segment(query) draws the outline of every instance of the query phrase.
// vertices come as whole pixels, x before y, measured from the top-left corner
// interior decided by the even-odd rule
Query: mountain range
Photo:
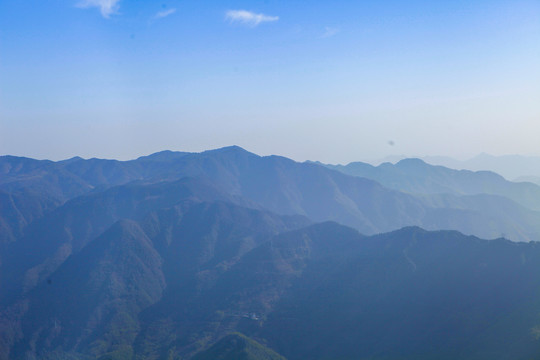
[[[5,157],[0,158],[0,168],[4,169],[0,189],[6,191],[40,191],[35,189],[48,189],[38,193],[59,203],[78,196],[101,192],[111,187],[136,184],[145,185],[175,181],[188,177],[203,180],[211,186],[244,204],[270,210],[278,214],[303,215],[314,221],[333,220],[356,228],[367,235],[415,225],[430,229],[453,229],[486,238],[506,237],[516,241],[540,240],[540,221],[537,199],[540,195],[540,186],[508,182],[495,174],[471,173],[456,191],[448,191],[457,182],[443,173],[438,188],[423,188],[413,193],[377,178],[382,184],[365,177],[347,176],[314,163],[298,163],[286,158],[276,156],[260,157],[235,146],[200,153],[186,153],[164,152],[126,162],[93,159],[87,160],[73,159],[57,163],[46,161],[40,166],[32,159]],[[506,213],[519,214],[511,220]],[[432,177],[429,173],[425,178],[432,182]],[[474,191],[461,191],[468,188]]]
[[[419,158],[428,163],[434,165],[438,165],[454,169],[476,171],[490,171],[495,172],[510,180],[520,182],[529,182],[540,183],[540,157],[536,156],[512,155],[504,155],[496,156],[484,153],[465,160],[459,160],[451,157],[443,156],[422,156],[413,158]],[[396,155],[387,157],[374,161],[366,161],[373,165],[379,165],[386,162],[395,163],[411,157],[401,155]]]
[[[0,158],[0,359],[433,359],[530,359],[540,356],[540,248],[535,240],[540,239],[539,186],[510,182],[495,173],[458,171],[412,159],[376,167],[361,163],[338,166],[296,162],[279,156],[260,157],[235,146],[199,153],[163,152],[128,161],[75,158],[57,162],[6,156]]]
[[[525,182],[514,182],[508,181],[496,173],[488,171],[455,170],[441,166],[430,165],[422,160],[413,158],[401,160],[395,164],[386,163],[376,166],[360,162],[356,162],[345,165],[325,165],[328,167],[349,175],[372,179],[389,188],[414,194],[442,194],[447,193],[457,195],[469,195],[488,194],[506,197],[521,205],[536,211],[540,211],[540,187],[536,184]]]

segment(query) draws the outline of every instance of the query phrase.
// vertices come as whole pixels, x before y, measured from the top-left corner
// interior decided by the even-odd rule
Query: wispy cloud
[[[250,11],[244,10],[228,10],[225,15],[226,19],[231,22],[235,22],[254,27],[264,22],[273,22],[279,20],[279,16],[271,16],[263,14],[258,14]]]
[[[331,27],[325,27],[325,30],[322,36],[322,38],[328,38],[334,36],[338,33],[340,32],[340,30],[339,28]]]
[[[157,13],[154,17],[155,20],[164,18],[175,13],[178,10],[175,8],[171,8],[173,9],[164,10]]]
[[[113,14],[117,12],[119,5],[120,0],[81,0],[77,5],[77,7],[84,8],[90,8],[95,7],[99,8],[101,13],[104,18],[109,18]]]

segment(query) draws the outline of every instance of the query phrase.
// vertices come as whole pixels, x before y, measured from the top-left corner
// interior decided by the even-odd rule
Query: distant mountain
[[[189,152],[184,152],[165,150],[166,151],[162,151],[146,156],[142,156],[137,159],[137,161],[158,161],[169,162],[190,154]]]
[[[92,186],[72,173],[64,169],[61,164],[46,160],[36,160],[27,158],[10,156],[0,156],[0,189],[10,192],[17,191],[27,191],[51,198],[55,199],[62,202],[68,199],[85,193],[91,190]]]
[[[384,163],[376,167],[365,163],[357,162],[351,163],[345,166],[341,165],[328,165],[328,167],[350,175],[368,178],[376,181],[389,188],[416,194],[429,194],[448,193],[460,195],[492,194],[506,197],[524,206],[536,211],[540,211],[540,186],[530,183],[517,183],[508,181],[496,173],[485,171],[454,170],[441,166],[433,166],[419,159],[404,159],[394,165],[390,163]]]
[[[285,360],[285,358],[274,352],[274,351],[239,333],[234,333],[224,337],[217,342],[208,349],[198,354],[191,359],[195,360]]]
[[[261,157],[234,146],[200,153],[186,153],[164,152],[126,162],[94,159],[86,160],[76,159],[55,163],[45,161],[42,165],[62,174],[68,174],[86,186],[86,194],[98,194],[113,186],[134,185],[146,185],[177,181],[189,177],[203,180],[223,194],[256,208],[262,208],[281,214],[306,216],[314,221],[336,221],[354,227],[367,234],[389,231],[405,226],[416,225],[432,229],[443,229],[450,225],[454,229],[484,237],[497,237],[503,234],[516,241],[538,240],[538,221],[520,220],[518,225],[501,216],[496,210],[510,205],[504,199],[492,198],[488,209],[469,199],[465,201],[449,197],[444,200],[423,195],[419,196],[388,188],[373,180],[345,175],[316,164],[298,163],[286,158],[275,156]],[[485,187],[487,192],[502,194],[531,207],[538,208],[537,195],[539,187],[530,184],[512,185],[494,174],[486,174],[486,180],[478,179],[478,173],[469,181],[461,175],[449,182],[447,175],[438,170],[439,174],[434,175],[435,190],[446,190],[454,186],[455,194],[479,193]],[[32,187],[25,179],[34,177],[34,168],[39,166],[33,162],[28,174],[21,169],[10,183],[10,187]],[[431,180],[422,180],[423,173],[417,173],[411,182],[412,188],[425,189]],[[386,186],[403,186],[399,190],[407,191],[407,182],[391,173],[390,180]],[[51,177],[57,179],[57,175],[43,177],[41,182],[48,184]],[[534,219],[537,214],[529,212],[524,218]],[[457,219],[475,219],[465,223]],[[378,180],[387,182],[388,178],[382,177]],[[445,216],[451,213],[452,222]]]
[[[388,162],[394,164],[402,160],[409,158],[418,158],[430,164],[442,166],[453,169],[459,170],[482,171],[489,171],[498,173],[508,180],[515,181],[520,181],[519,178],[524,178],[529,177],[536,178],[540,177],[540,156],[508,155],[496,156],[484,153],[480,154],[467,160],[461,160],[446,156],[417,156],[395,155],[388,156],[380,159],[370,160],[362,160],[362,162],[368,163],[376,166]]]
[[[540,176],[521,176],[516,178],[512,181],[519,182],[529,182],[540,186]]]
[[[511,181],[524,176],[531,176],[540,177],[540,157],[530,156],[512,155],[495,156],[483,153],[468,160],[461,161],[446,157],[422,157],[426,162],[431,164],[444,166],[455,169],[465,169],[475,171],[492,171],[500,174]]]

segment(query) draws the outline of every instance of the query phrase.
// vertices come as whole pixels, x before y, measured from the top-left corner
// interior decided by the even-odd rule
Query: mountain
[[[527,182],[535,184],[540,186],[540,176],[521,176],[514,179],[515,182]]]
[[[332,222],[309,225],[305,218],[283,216],[222,201],[192,201],[156,208],[130,220],[118,220],[63,261],[55,271],[0,310],[0,353],[3,359],[39,358],[44,359],[118,359],[207,358],[245,356],[253,358],[281,358],[277,354],[239,335],[226,336],[231,333],[240,332],[291,359],[431,359],[487,359],[498,358],[529,359],[540,355],[538,336],[540,325],[540,247],[538,243],[515,243],[502,239],[487,241],[453,231],[427,231],[414,227],[368,237],[351,228]]]
[[[513,180],[525,176],[531,176],[540,177],[540,157],[530,156],[512,155],[495,156],[483,153],[470,159],[461,161],[445,157],[422,157],[425,161],[431,164],[444,166],[456,169],[465,169],[475,171],[480,171],[484,170],[496,172],[508,179]]]
[[[354,230],[334,223],[323,223],[279,235],[248,252],[235,264],[206,285],[199,285],[190,302],[177,295],[155,304],[143,313],[146,330],[139,336],[135,351],[150,359],[158,358],[148,349],[163,348],[178,356],[186,356],[196,349],[190,338],[206,342],[210,333],[215,336],[232,331],[239,331],[253,338],[265,340],[269,346],[290,359],[356,359],[360,358],[389,359],[455,358],[474,359],[508,358],[527,359],[540,353],[540,346],[535,336],[539,321],[536,313],[540,307],[538,270],[540,265],[540,249],[537,243],[518,244],[503,240],[486,241],[449,231],[427,232],[418,228],[407,228],[392,233],[369,237],[362,236]]]
[[[202,179],[185,178],[180,181],[151,184],[133,184],[114,187],[101,192],[93,193],[76,198],[55,209],[31,224],[21,239],[7,248],[2,267],[3,271],[0,275],[2,294],[1,298],[12,298],[29,289],[46,278],[67,258],[80,250],[119,219],[142,219],[151,212],[159,209],[168,208],[184,202],[194,202],[224,200],[246,205],[244,200],[229,196]]]
[[[458,170],[483,171],[489,171],[497,173],[501,175],[505,178],[512,181],[531,181],[529,180],[518,180],[521,178],[536,178],[540,177],[540,157],[536,156],[512,155],[508,155],[496,156],[484,153],[482,153],[469,159],[461,160],[446,156],[416,156],[394,155],[388,156],[384,158],[372,160],[364,160],[363,162],[375,165],[379,165],[387,162],[394,164],[402,160],[409,158],[418,158],[432,165],[437,165]]]
[[[261,157],[235,146],[198,153],[164,152],[130,161],[72,159],[67,161],[54,163],[45,161],[42,165],[62,174],[68,173],[86,186],[87,192],[81,195],[99,194],[112,187],[157,184],[176,181],[187,178],[196,178],[209,184],[223,194],[256,208],[263,208],[279,214],[305,216],[316,222],[332,220],[354,227],[367,234],[389,231],[405,226],[417,225],[432,229],[450,228],[484,237],[497,237],[502,234],[516,241],[538,240],[538,214],[530,211],[524,218],[533,220],[522,220],[517,224],[502,217],[496,210],[510,205],[503,198],[495,197],[490,200],[491,207],[481,207],[484,202],[474,203],[474,197],[464,200],[446,196],[445,201],[440,201],[440,196],[430,196],[405,193],[408,183],[392,172],[390,179],[372,176],[387,185],[362,177],[349,176],[313,163],[298,163],[286,158],[275,156]],[[418,165],[403,162],[398,166],[400,174],[413,172],[409,190],[415,190],[438,191],[455,189],[454,194],[461,195],[481,192],[485,187],[487,192],[508,197],[527,206],[538,208],[536,200],[539,187],[532,184],[511,184],[494,174],[461,174],[451,181],[446,179],[446,170],[437,169],[433,187],[422,173],[413,171]],[[35,162],[26,175],[22,169],[17,173],[21,178],[32,177],[34,167],[39,167]],[[10,186],[26,186],[27,182],[13,180]],[[459,219],[475,219],[463,224]],[[448,221],[447,214],[452,214],[453,221]],[[397,190],[388,186],[403,186]],[[50,175],[42,180],[47,184]],[[420,168],[429,166],[421,162]],[[520,213],[528,212],[518,207]]]
[[[416,194],[433,194],[448,193],[458,195],[492,194],[506,197],[524,206],[536,211],[540,211],[540,186],[530,183],[517,183],[508,181],[496,173],[484,171],[455,170],[441,166],[433,166],[419,159],[404,159],[395,164],[384,163],[376,167],[365,163],[357,162],[346,165],[327,166],[347,174],[372,179],[389,188]]]
[[[306,218],[281,216],[220,201],[209,203],[191,200],[171,207],[148,212],[137,222],[133,220],[118,220],[100,235],[69,256],[44,278],[15,298],[5,307],[0,320],[0,338],[7,339],[0,346],[0,352],[11,358],[25,358],[29,356],[54,359],[60,356],[122,358],[131,356],[135,339],[141,330],[140,314],[142,310],[175,294],[174,302],[181,304],[186,293],[180,292],[187,289],[196,294],[192,286],[202,281],[207,287],[211,280],[236,262],[245,253],[277,233],[308,225]]]
[[[129,346],[138,332],[137,317],[138,312],[159,299],[165,287],[165,282],[161,268],[161,259],[148,238],[136,223],[124,220],[117,223],[77,254],[67,259],[47,281],[40,284],[28,294],[27,311],[18,325],[20,333],[25,334],[21,337],[14,336],[17,340],[13,346],[15,350],[7,356],[16,358],[23,357],[27,352],[42,359],[54,359],[57,354],[45,350],[52,349],[83,349],[84,354],[93,355],[129,354]]]
[[[376,167],[358,164],[352,167],[377,180],[345,174],[318,164],[300,163],[278,156],[260,157],[235,146],[199,153],[164,152],[125,162],[77,158],[56,162],[8,157],[0,157],[0,240],[0,359],[122,359],[257,358],[316,359],[530,359],[540,356],[540,248],[537,242],[515,243],[498,237],[520,240],[540,239],[540,214],[518,203],[536,195],[532,184],[513,184],[490,172],[455,171],[414,160]],[[486,240],[443,229],[453,229],[495,240]]]
[[[8,192],[19,191],[28,191],[39,194],[56,200],[62,202],[73,197],[86,193],[92,189],[91,185],[70,172],[63,168],[62,164],[53,162],[48,160],[37,160],[23,157],[5,156],[0,156],[0,189]]]
[[[538,272],[540,264],[540,248],[537,243],[517,244],[505,240],[487,241],[453,232],[427,232],[418,228],[408,228],[392,233],[367,238],[331,222],[281,235],[249,252],[207,295],[207,300],[201,300],[210,309],[230,309],[254,312],[258,318],[239,324],[238,329],[249,336],[266,339],[269,346],[290,359],[356,359],[360,358],[381,359],[453,359],[532,358],[540,353],[536,332],[539,322],[537,314],[540,305]]]
[[[516,241],[536,241],[540,240],[539,213],[528,209],[504,197],[482,194],[478,195],[460,196],[443,194],[430,196],[425,200],[435,208],[415,224],[429,230],[450,229],[456,229],[466,234],[471,234],[488,239],[503,237]]]
[[[217,342],[208,349],[198,354],[191,359],[195,360],[285,360],[285,358],[274,352],[274,351],[239,333],[234,333],[224,337]]]

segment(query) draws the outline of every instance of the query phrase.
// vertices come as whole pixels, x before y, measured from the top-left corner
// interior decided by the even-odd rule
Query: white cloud
[[[340,30],[339,28],[331,27],[325,27],[325,30],[322,36],[322,38],[328,38],[333,36],[340,32]]]
[[[95,7],[99,8],[101,13],[104,18],[109,18],[112,14],[116,13],[119,7],[118,2],[119,4],[120,0],[81,0],[77,5],[78,7],[83,8],[88,8]]]
[[[175,13],[177,9],[173,8],[172,9],[164,10],[157,13],[154,17],[154,19],[159,19],[164,18]]]
[[[253,12],[245,10],[230,10],[226,12],[225,18],[232,22],[237,22],[246,25],[255,27],[261,23],[266,22],[273,22],[279,20],[279,16],[270,16],[263,14],[257,14]]]

